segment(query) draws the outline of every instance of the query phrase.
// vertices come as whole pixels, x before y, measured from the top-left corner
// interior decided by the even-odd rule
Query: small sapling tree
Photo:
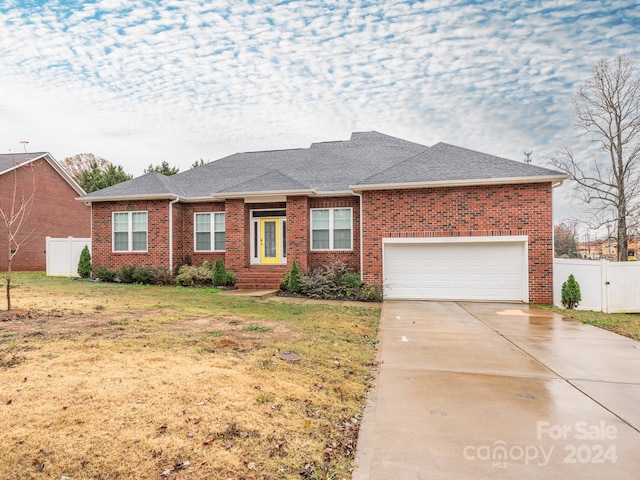
[[[576,308],[581,300],[581,296],[580,287],[578,283],[572,274],[570,274],[567,281],[563,282],[561,293],[562,297],[561,301],[565,308],[572,309]]]

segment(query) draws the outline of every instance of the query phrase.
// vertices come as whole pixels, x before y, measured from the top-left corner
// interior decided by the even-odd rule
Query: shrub
[[[149,284],[154,283],[155,276],[155,272],[153,268],[143,267],[138,267],[133,265],[131,266],[122,266],[117,272],[117,277],[120,282],[127,284]]]
[[[363,285],[361,278],[359,273],[355,272],[346,272],[342,277],[342,283],[346,288],[353,289],[360,289]]]
[[[133,283],[146,285],[154,283],[155,277],[155,271],[153,268],[145,267],[138,268],[134,268],[133,277]]]
[[[572,274],[570,274],[567,281],[564,282],[562,286],[561,293],[562,298],[561,300],[565,308],[572,309],[576,308],[581,300],[581,296],[580,287],[578,283]]]
[[[175,278],[170,269],[166,269],[158,268],[153,268],[153,279],[152,283],[155,285],[175,285]]]
[[[301,289],[300,280],[301,274],[297,262],[294,260],[290,268],[287,273],[286,290],[292,293],[300,293]]]
[[[290,269],[285,272],[285,275],[281,278],[280,285],[280,289],[283,291],[288,291],[288,287],[290,274]]]
[[[120,282],[130,284],[135,283],[134,278],[136,266],[122,266],[117,272],[117,276]]]
[[[114,282],[117,276],[117,272],[104,266],[99,265],[93,268],[94,277],[98,278],[102,281],[107,282]]]
[[[192,264],[191,258],[189,256],[185,256],[174,265],[173,271],[173,275],[176,276],[178,275],[181,267],[185,265],[191,266]]]
[[[231,286],[235,285],[237,279],[237,275],[235,273],[228,271],[226,273],[226,284],[224,285]]]
[[[360,274],[349,269],[347,264],[335,259],[330,265],[313,269],[307,273],[300,275],[299,284],[301,293],[311,298],[330,299],[347,299],[376,302],[382,300],[382,292],[378,287],[365,285],[362,280]],[[293,270],[293,266],[286,274],[281,283],[281,289],[292,291],[288,288]]]
[[[223,259],[219,259],[214,263],[213,271],[211,277],[212,282],[214,286],[224,286],[228,285],[229,278],[228,278],[226,269],[224,263]]]
[[[178,274],[175,279],[176,284],[183,286],[202,286],[211,285],[212,281],[212,270],[210,264],[206,261],[200,266],[183,265],[179,267]]]
[[[325,275],[329,277],[333,281],[337,284],[342,283],[344,276],[350,273],[354,273],[349,270],[349,269],[346,263],[336,258],[325,268]]]
[[[300,292],[311,298],[327,299],[336,298],[338,297],[337,290],[337,286],[334,280],[326,272],[320,269],[316,269],[300,277]]]
[[[371,285],[363,285],[360,290],[359,294],[357,298],[358,300],[366,302],[381,302],[383,298],[383,294],[381,289],[375,286]]]
[[[89,251],[88,246],[85,245],[80,255],[77,271],[81,278],[88,278],[91,276],[92,268],[91,259],[91,255]]]

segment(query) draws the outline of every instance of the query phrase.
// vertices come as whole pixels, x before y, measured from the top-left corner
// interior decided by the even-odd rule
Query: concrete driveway
[[[449,479],[633,479],[640,478],[640,343],[594,327],[564,320],[558,315],[524,305],[407,301],[384,303],[380,325],[379,375],[365,411],[358,444],[353,480]]]

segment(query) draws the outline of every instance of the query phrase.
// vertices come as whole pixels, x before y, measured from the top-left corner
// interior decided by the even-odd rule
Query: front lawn
[[[14,275],[12,295],[13,312],[0,312],[0,479],[48,478],[97,479],[183,478],[188,479],[249,479],[350,478],[362,410],[373,373],[379,308],[304,305],[221,295],[214,289],[90,283],[23,273]]]
[[[590,324],[612,331],[621,335],[629,337],[636,340],[640,340],[640,314],[622,314],[624,313],[613,314],[584,310],[574,310],[554,308],[554,310],[561,314],[564,318],[576,320],[586,324]]]

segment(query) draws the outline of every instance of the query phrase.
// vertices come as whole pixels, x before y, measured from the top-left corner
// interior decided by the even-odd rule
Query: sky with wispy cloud
[[[441,141],[521,161],[525,150],[532,150],[535,163],[543,164],[545,155],[582,142],[575,127],[571,99],[599,59],[623,54],[637,56],[640,43],[640,8],[636,0],[426,0],[327,0],[323,1],[197,0],[58,0],[44,1],[4,0],[0,5],[0,152],[21,151],[26,140],[30,151],[50,151],[58,161],[83,151],[98,154],[138,176],[148,164],[166,161],[185,170],[197,159],[212,160],[240,151],[308,147],[312,142],[348,139],[352,131],[374,130],[427,145]]]

